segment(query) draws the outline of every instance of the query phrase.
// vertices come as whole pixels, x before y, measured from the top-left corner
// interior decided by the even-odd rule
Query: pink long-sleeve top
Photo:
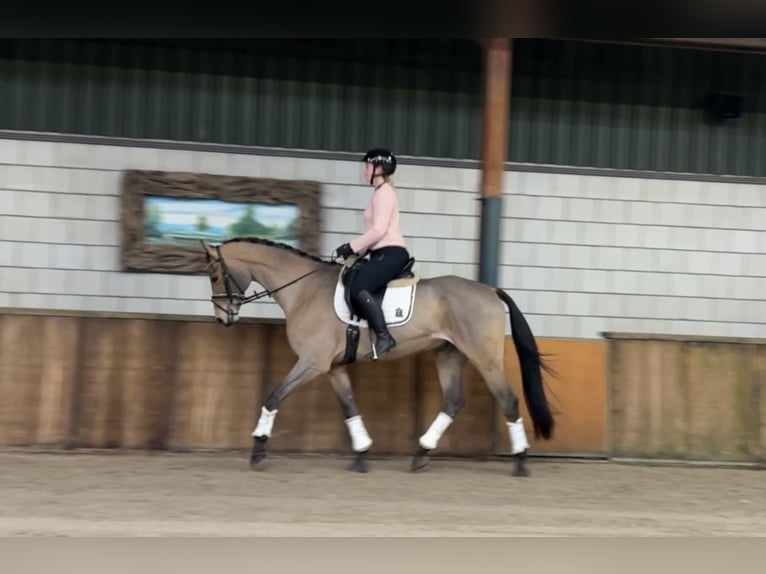
[[[405,241],[400,230],[398,201],[393,188],[389,184],[385,184],[374,191],[368,206],[364,212],[365,233],[349,243],[355,253],[359,253],[366,249],[377,249],[392,245],[405,247]]]

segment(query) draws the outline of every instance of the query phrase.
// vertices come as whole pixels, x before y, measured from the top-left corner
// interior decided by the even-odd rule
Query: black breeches
[[[356,303],[357,296],[361,291],[366,290],[373,295],[399,274],[410,259],[409,253],[405,248],[398,246],[387,246],[371,252],[369,261],[360,266],[350,286],[350,293],[352,302]]]

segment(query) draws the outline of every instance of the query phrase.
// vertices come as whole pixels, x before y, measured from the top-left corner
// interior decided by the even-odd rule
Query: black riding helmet
[[[388,149],[378,148],[374,148],[366,153],[363,158],[362,161],[366,163],[370,163],[375,166],[381,165],[384,176],[391,176],[396,171],[397,163],[395,156]],[[373,176],[370,181],[371,185],[375,176]]]

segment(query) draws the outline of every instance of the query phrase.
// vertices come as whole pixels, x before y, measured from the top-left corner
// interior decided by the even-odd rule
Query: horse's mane
[[[283,249],[309,259],[331,266],[339,266],[339,263],[331,260],[326,260],[284,243],[274,241],[259,237],[235,237],[226,240],[221,244],[224,245],[230,243],[240,243],[244,242],[263,245]]]

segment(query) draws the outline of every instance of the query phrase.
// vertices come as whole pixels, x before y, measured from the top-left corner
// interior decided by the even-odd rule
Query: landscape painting
[[[172,245],[183,245],[198,244],[200,239],[215,243],[219,243],[233,237],[254,236],[284,243],[297,248],[301,245],[298,231],[300,211],[298,206],[290,204],[279,204],[239,203],[208,199],[194,199],[159,197],[146,197],[144,203],[144,241],[151,244]]]
[[[153,170],[125,170],[122,182],[121,200],[121,253],[123,270],[133,272],[192,274],[207,274],[206,253],[200,243],[201,239],[215,246],[233,237],[255,237],[282,243],[313,255],[319,255],[321,220],[321,185],[318,181],[266,178],[187,172],[169,172]]]

